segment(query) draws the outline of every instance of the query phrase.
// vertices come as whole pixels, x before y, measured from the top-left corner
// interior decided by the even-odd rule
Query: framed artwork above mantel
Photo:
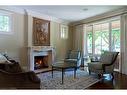
[[[34,17],[33,18],[33,46],[50,46],[50,21],[38,18]]]

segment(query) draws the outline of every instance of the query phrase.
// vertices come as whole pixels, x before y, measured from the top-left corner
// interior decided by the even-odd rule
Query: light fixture
[[[84,8],[83,11],[88,11],[88,8]]]

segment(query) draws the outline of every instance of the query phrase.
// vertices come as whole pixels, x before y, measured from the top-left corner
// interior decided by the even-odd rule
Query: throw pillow
[[[4,64],[8,63],[6,64],[10,63],[12,63],[8,61],[5,56],[3,56],[0,52],[0,63],[6,63]]]

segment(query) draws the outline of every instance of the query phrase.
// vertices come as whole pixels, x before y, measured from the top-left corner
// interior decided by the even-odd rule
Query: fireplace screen
[[[48,56],[35,56],[34,59],[34,68],[35,70],[39,69],[48,68]]]

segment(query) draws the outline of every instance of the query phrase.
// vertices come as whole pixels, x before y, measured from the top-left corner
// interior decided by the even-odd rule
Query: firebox
[[[34,56],[34,68],[35,70],[39,69],[48,68],[48,56]]]

